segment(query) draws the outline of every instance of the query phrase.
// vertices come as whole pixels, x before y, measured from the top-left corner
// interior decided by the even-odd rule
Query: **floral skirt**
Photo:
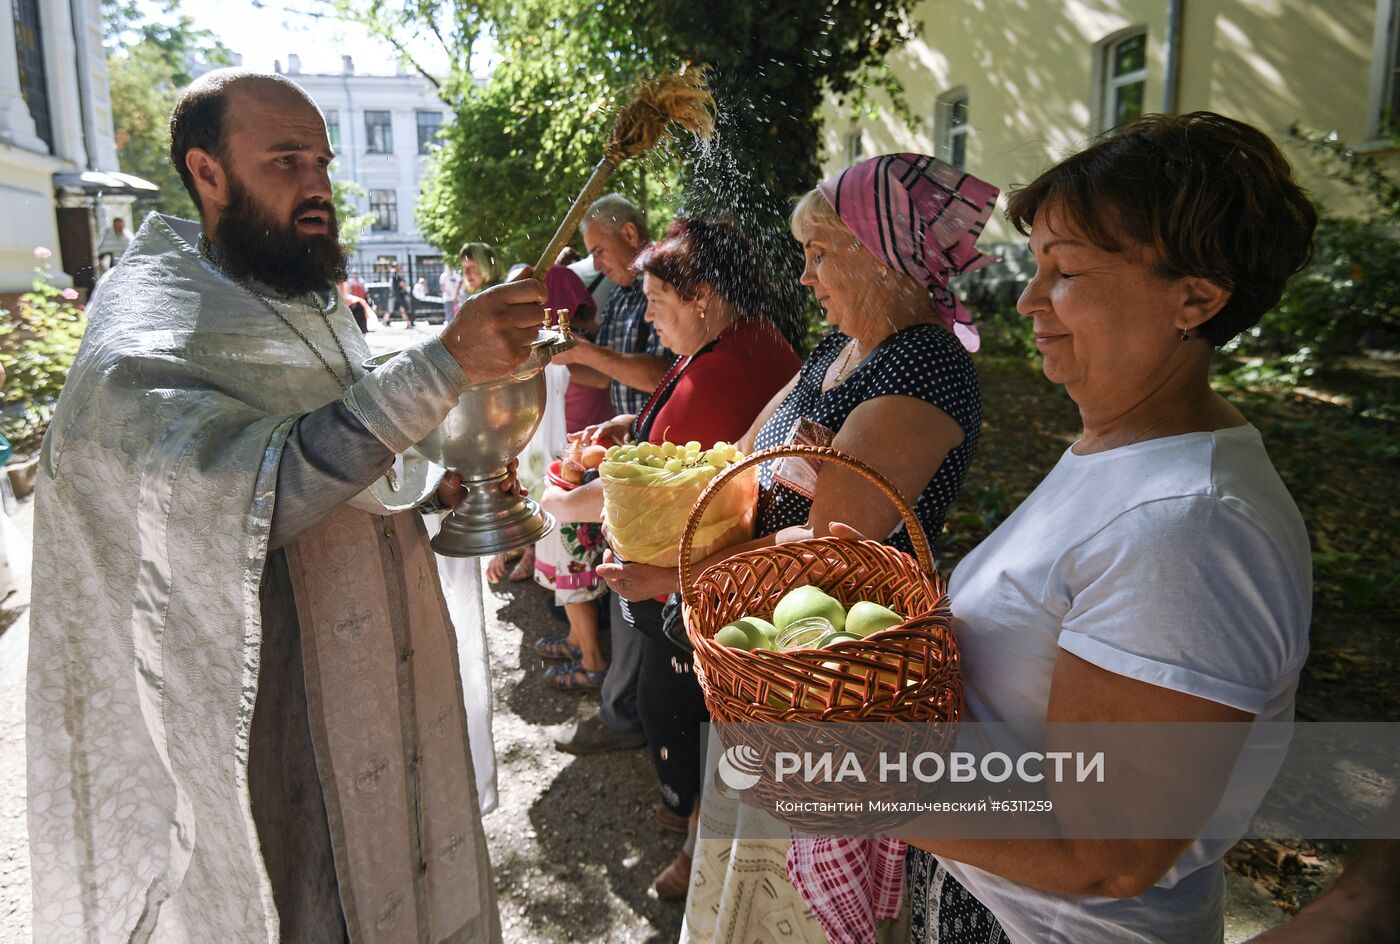
[[[555,592],[555,603],[561,606],[592,601],[606,593],[607,586],[596,573],[596,567],[600,563],[605,546],[602,536],[602,527],[600,523],[561,522],[552,532],[536,544],[535,582]]]
[[[911,929],[910,944],[1009,944],[1009,939],[992,913],[939,864],[933,855],[911,847],[906,858],[906,886],[910,899]]]

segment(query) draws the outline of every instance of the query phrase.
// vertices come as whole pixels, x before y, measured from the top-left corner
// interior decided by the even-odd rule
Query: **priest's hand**
[[[453,509],[467,497],[467,490],[463,484],[460,474],[448,470],[443,476],[439,483],[437,491],[437,501],[446,509]],[[521,486],[517,477],[518,459],[512,459],[507,466],[507,477],[500,487],[501,492],[518,496],[528,495],[528,491]]]
[[[491,287],[469,298],[461,305],[441,336],[443,343],[472,383],[494,380],[510,374],[526,361],[543,319],[543,306],[547,300],[547,291],[542,281],[531,279],[524,279]]]

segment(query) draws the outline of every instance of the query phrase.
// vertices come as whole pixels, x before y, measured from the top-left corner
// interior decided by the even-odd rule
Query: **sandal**
[[[581,664],[581,650],[569,641],[568,636],[549,636],[538,639],[534,644],[534,649],[539,656],[549,659],[567,660]]]
[[[545,674],[551,685],[560,690],[571,690],[576,691],[601,688],[607,672],[606,668],[595,672],[584,668],[581,661],[574,661],[547,669]]]

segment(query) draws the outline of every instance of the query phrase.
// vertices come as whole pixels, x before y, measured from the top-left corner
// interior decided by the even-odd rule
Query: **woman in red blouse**
[[[619,416],[587,431],[594,441],[628,438],[658,443],[698,441],[706,449],[720,441],[735,442],[745,434],[761,410],[800,368],[800,359],[766,315],[772,295],[753,247],[736,226],[729,222],[678,219],[664,237],[636,260],[648,303],[646,317],[676,360],[640,414]],[[623,603],[623,615],[643,639],[638,689],[638,708],[666,807],[674,816],[689,817],[697,811],[702,761],[699,726],[709,718],[692,670],[691,653],[672,644],[661,631],[663,599]],[[566,491],[548,488],[541,503],[560,520],[598,521],[602,510],[601,482]],[[689,845],[658,878],[655,887],[660,897],[679,898],[685,896],[690,870]]]

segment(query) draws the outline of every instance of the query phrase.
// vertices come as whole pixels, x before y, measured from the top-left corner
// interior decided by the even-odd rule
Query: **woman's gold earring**
[[[1181,337],[1181,341],[1185,342],[1190,341],[1191,337],[1188,331],[1183,330]]]

